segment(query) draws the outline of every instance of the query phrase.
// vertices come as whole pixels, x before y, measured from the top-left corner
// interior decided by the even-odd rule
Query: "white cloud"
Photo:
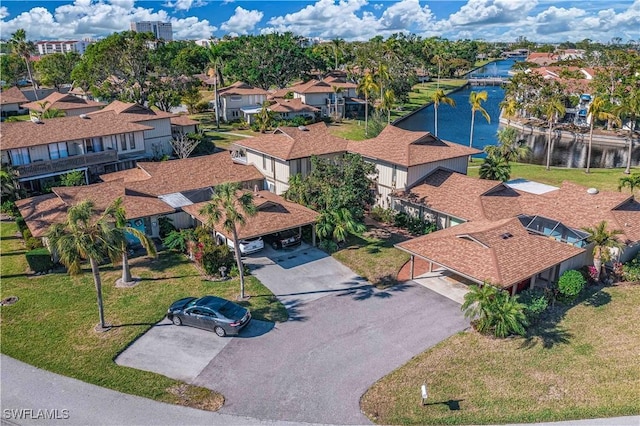
[[[233,35],[244,35],[252,32],[257,24],[262,20],[264,13],[257,10],[247,10],[239,6],[235,10],[234,14],[225,22],[221,25],[221,29],[228,32],[233,33]]]
[[[388,30],[398,31],[417,30],[424,30],[433,28],[434,22],[434,17],[428,6],[421,7],[418,0],[404,0],[393,4],[384,11],[380,20],[382,27]]]
[[[180,11],[182,10],[187,11],[193,8],[200,7],[206,5],[208,1],[202,0],[176,0],[172,2],[168,1],[165,6],[173,8],[176,10]]]
[[[449,22],[454,26],[459,26],[485,24],[502,24],[506,23],[517,22],[526,16],[537,4],[537,0],[469,0],[460,10],[449,17]]]
[[[76,0],[72,3],[58,6],[53,13],[42,7],[35,7],[9,20],[5,20],[5,16],[0,18],[3,33],[9,34],[20,28],[26,29],[28,38],[32,40],[61,38],[68,39],[91,37],[103,37],[112,33],[129,30],[130,22],[152,20],[171,22],[174,30],[174,38],[208,38],[218,29],[206,20],[201,20],[197,17],[173,18],[164,10],[154,11],[150,8],[136,7],[133,0]]]
[[[0,19],[3,19],[9,16],[9,13],[7,8],[5,7],[7,6],[0,6]]]

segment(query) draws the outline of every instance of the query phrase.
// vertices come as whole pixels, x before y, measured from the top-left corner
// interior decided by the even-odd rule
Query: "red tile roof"
[[[61,142],[124,133],[148,130],[153,129],[145,125],[120,120],[113,112],[88,113],[87,118],[76,116],[40,120],[40,123],[26,122],[9,122],[3,123],[0,129],[0,145],[2,150],[40,145],[56,142]]]
[[[397,244],[397,247],[443,266],[457,273],[480,282],[487,280],[493,284],[505,288],[509,287],[570,258],[581,254],[584,250],[546,237],[529,234],[516,217],[493,222],[483,221],[465,223]]]
[[[301,205],[286,200],[282,197],[267,191],[260,191],[254,194],[253,202],[258,207],[258,211],[255,216],[245,217],[246,221],[245,225],[238,228],[238,237],[243,239],[266,235],[283,230],[315,223],[318,213]],[[207,219],[199,213],[200,209],[207,203],[203,202],[183,207],[183,210],[205,224]],[[225,219],[223,214],[221,219],[215,227],[217,231],[223,234],[228,234],[219,224],[223,223]]]
[[[156,196],[216,186],[222,183],[231,182],[244,182],[261,181],[265,178],[254,166],[235,163],[231,158],[228,152],[221,152],[216,154],[161,162],[138,162],[137,169],[131,169],[99,176],[105,181],[110,181],[118,179],[123,179],[129,189]]]
[[[69,110],[85,108],[90,108],[99,109],[106,105],[103,103],[84,99],[70,94],[66,94],[55,92],[40,101],[28,102],[21,107],[40,112],[51,109],[56,109],[64,111]],[[44,110],[40,105],[46,103]]]
[[[347,141],[334,136],[329,132],[326,123],[320,122],[305,127],[302,129],[295,127],[283,127],[279,128],[273,133],[245,139],[235,142],[236,145],[260,152],[282,160],[286,160],[309,157],[313,155],[318,155],[345,152],[347,147]]]
[[[0,105],[13,104],[19,104],[28,102],[28,100],[19,88],[15,86],[8,89],[0,91]]]
[[[359,141],[348,141],[348,151],[358,153],[367,158],[376,159],[407,167],[477,154],[482,151],[439,139],[428,132],[415,132],[402,129],[388,124],[376,138]]]

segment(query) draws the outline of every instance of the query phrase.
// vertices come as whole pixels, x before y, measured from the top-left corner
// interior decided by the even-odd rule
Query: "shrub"
[[[410,218],[409,217],[406,213],[402,212],[395,214],[394,221],[394,225],[397,227],[402,228],[406,228]]]
[[[32,234],[28,228],[24,229],[23,229],[21,233],[22,233],[22,237],[25,242],[30,238],[32,237]]]
[[[566,297],[570,299],[574,298],[582,291],[586,284],[586,280],[580,272],[576,270],[568,270],[563,273],[560,277],[558,283],[558,289],[561,294]]]
[[[37,273],[46,272],[54,267],[54,264],[51,258],[51,254],[49,252],[46,248],[41,247],[32,250],[26,253],[25,256],[31,270]]]
[[[392,209],[385,209],[380,206],[375,205],[372,209],[370,213],[372,218],[377,221],[385,223],[394,223],[394,219],[396,214],[396,211]]]
[[[221,245],[209,244],[203,244],[200,264],[208,275],[218,275],[220,267],[226,267],[227,271],[231,271],[235,262],[233,255],[226,244]]]
[[[338,248],[337,244],[331,239],[322,239],[318,245],[319,248],[329,253],[331,253],[335,252]]]
[[[517,300],[524,305],[524,312],[529,322],[530,323],[534,323],[547,308],[549,302],[543,290],[539,289],[529,289],[520,293]]]
[[[184,253],[187,250],[188,242],[194,239],[194,233],[192,229],[185,229],[178,231],[179,230],[174,230],[168,233],[166,237],[161,240],[164,246],[170,249],[177,250]]]
[[[19,212],[15,203],[15,201],[11,200],[4,200],[0,205],[0,212],[9,215],[13,217],[15,217],[19,216]]]
[[[171,232],[176,230],[176,229],[173,225],[171,219],[165,216],[158,218],[159,231],[159,235],[161,239],[162,239],[169,235]]]
[[[204,100],[200,101],[193,107],[194,113],[201,113],[207,111],[209,107],[209,105],[208,101]]]
[[[43,245],[40,239],[31,236],[26,239],[25,240],[25,245],[28,250],[32,250],[38,248],[43,247]]]
[[[640,252],[635,258],[630,261],[625,263],[622,267],[622,280],[629,282],[640,282]]]
[[[18,228],[21,233],[26,229],[27,229],[27,226],[25,221],[21,216],[17,216],[15,221]]]

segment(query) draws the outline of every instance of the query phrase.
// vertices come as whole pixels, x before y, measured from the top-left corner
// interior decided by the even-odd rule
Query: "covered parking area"
[[[450,272],[449,276],[462,283],[475,283],[481,285],[488,282],[513,294],[536,285],[544,285],[557,279],[560,274],[566,270],[580,267],[584,262],[585,249],[546,237],[529,233],[517,217],[493,222],[469,222],[397,244],[397,248],[410,254],[407,275],[412,281],[416,276],[433,273],[439,268],[443,268]]]
[[[237,226],[238,240],[255,238],[293,229],[301,232],[303,226],[314,225],[318,217],[318,213],[301,205],[288,201],[282,197],[265,190],[253,192],[253,202],[257,208],[257,213],[253,216],[245,216],[245,224]],[[208,203],[202,202],[182,207],[182,209],[201,225],[208,223],[208,218],[201,214],[200,210]],[[220,220],[212,225],[217,232],[232,240],[233,236],[221,226],[227,218],[223,211]],[[314,226],[310,226],[311,230],[311,245],[316,246],[316,235]]]

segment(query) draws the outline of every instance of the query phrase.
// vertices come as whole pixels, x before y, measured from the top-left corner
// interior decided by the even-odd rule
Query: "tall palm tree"
[[[518,102],[512,97],[506,97],[499,105],[502,111],[502,115],[507,118],[507,126],[509,126],[511,119],[517,115],[518,109]]]
[[[222,220],[222,228],[232,234],[235,254],[240,280],[240,299],[245,299],[245,287],[244,272],[238,240],[237,226],[243,226],[246,222],[246,216],[254,216],[257,212],[257,208],[253,202],[253,196],[251,192],[241,192],[241,186],[237,183],[225,183],[216,187],[213,195],[210,201],[200,210],[200,214],[207,216],[207,225],[213,228],[216,224]]]
[[[627,164],[624,173],[629,175],[631,172],[631,161],[633,145],[633,136],[635,131],[636,123],[640,114],[640,91],[634,90],[622,97],[620,105],[614,108],[613,113],[617,118],[627,118],[629,122],[628,124],[629,132],[628,131],[629,145]]]
[[[367,72],[361,80],[357,88],[357,91],[365,96],[365,136],[368,135],[368,117],[369,95],[375,92],[378,90],[378,86],[373,77],[371,73]]]
[[[390,124],[390,113],[396,100],[395,95],[392,89],[386,89],[381,100],[380,107],[381,110],[385,110],[387,113],[388,124]]]
[[[82,273],[81,262],[88,259],[90,263],[96,290],[100,324],[101,329],[105,330],[109,328],[104,319],[104,315],[101,278],[98,263],[108,256],[113,262],[117,261],[125,239],[124,232],[120,229],[113,226],[107,214],[96,217],[93,202],[87,200],[72,206],[68,209],[65,221],[59,224],[53,224],[48,230],[46,235],[52,252],[59,257],[61,263],[66,266],[70,275],[78,275]]]
[[[143,232],[133,227],[127,225],[126,211],[123,205],[122,198],[118,198],[108,208],[105,212],[106,215],[112,218],[115,222],[115,226],[126,234],[130,234],[137,238],[149,256],[155,257],[157,254],[155,245],[151,239]],[[128,255],[127,242],[125,238],[121,245],[122,259],[122,273],[121,282],[124,284],[133,282],[130,270]]]
[[[472,91],[469,97],[469,102],[471,106],[471,110],[472,118],[471,123],[470,138],[470,142],[469,146],[472,147],[475,116],[476,111],[480,111],[488,123],[490,123],[490,117],[488,113],[482,106],[482,102],[487,101],[488,97],[488,93],[485,91],[478,92]],[[471,155],[470,158],[471,161]]]
[[[434,121],[435,126],[434,128],[436,138],[438,135],[438,110],[440,103],[443,103],[455,107],[456,105],[455,100],[448,97],[445,93],[443,89],[438,89],[432,94],[432,99],[434,107],[434,114],[435,118]]]
[[[26,39],[26,33],[24,29],[19,29],[12,34],[9,43],[13,52],[25,60],[27,70],[32,86],[36,101],[38,100],[38,96],[36,88],[36,84],[33,78],[30,63],[31,54],[35,52],[36,48],[34,43]]]
[[[338,94],[340,94],[343,92],[343,88],[341,87],[336,86],[332,86],[332,89],[334,93],[334,98],[335,116],[335,120],[337,121],[339,116],[338,101]]]
[[[604,220],[593,227],[587,227],[581,228],[590,235],[586,240],[590,243],[594,243],[593,253],[594,257],[593,261],[599,277],[602,265],[610,260],[611,260],[611,249],[614,248],[620,249],[623,245],[616,237],[624,233],[620,230],[615,229],[610,231],[607,229],[608,223]]]
[[[518,132],[515,128],[507,127],[499,130],[497,133],[498,145],[488,145],[484,147],[484,151],[490,156],[501,159],[508,163],[521,160],[530,155],[531,149],[528,147],[523,139],[518,139]]]
[[[622,177],[619,180],[618,190],[621,191],[623,188],[628,186],[633,195],[635,188],[640,188],[640,173],[635,173],[628,176]]]
[[[385,83],[389,81],[391,77],[387,64],[381,63],[376,71],[375,75],[378,80],[378,84],[380,92],[381,101],[384,95],[384,91]]]
[[[596,120],[605,120],[612,121],[619,125],[621,121],[618,117],[613,114],[606,111],[606,103],[605,99],[599,96],[595,96],[591,102],[588,109],[588,117],[590,117],[590,129],[588,149],[586,168],[585,172],[590,174],[590,167],[592,148],[592,144],[594,127]]]
[[[345,41],[344,39],[337,37],[339,38],[332,39],[331,41],[331,45],[333,50],[335,62],[334,70],[337,70],[339,65],[339,54],[343,52]]]
[[[543,102],[542,106],[542,110],[547,119],[548,123],[548,141],[546,166],[546,170],[550,170],[550,163],[552,147],[552,137],[553,125],[557,120],[558,116],[564,116],[566,109],[563,103],[558,97],[553,97]]]

